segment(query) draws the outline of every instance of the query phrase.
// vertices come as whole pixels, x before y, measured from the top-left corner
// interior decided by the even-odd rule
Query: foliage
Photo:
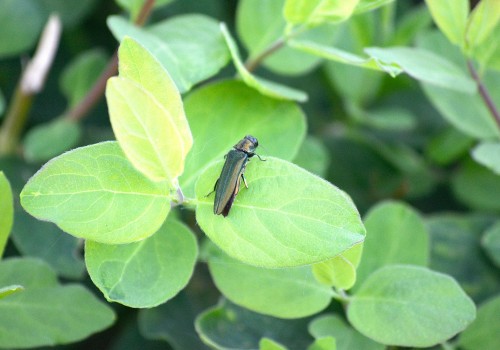
[[[2,0],[0,42],[0,115],[0,341],[0,348],[30,348],[48,346],[122,349],[134,344],[143,349],[378,349],[406,347],[496,349],[500,291],[500,43],[500,6],[496,0],[480,0],[472,9],[468,0],[427,0],[421,4],[383,0],[252,0],[224,1],[120,0],[105,2],[83,0],[70,6],[64,0]],[[242,181],[237,168],[231,175],[240,186],[215,189],[236,194],[228,217],[213,214],[213,191],[229,150],[247,134],[259,140],[256,156],[250,157]],[[21,72],[17,61],[28,54],[33,56]]]

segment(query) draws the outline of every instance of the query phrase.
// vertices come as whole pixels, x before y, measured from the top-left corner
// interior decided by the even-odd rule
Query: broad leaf
[[[181,93],[190,90],[193,85],[214,75],[228,62],[229,54],[216,21],[206,16],[194,14],[175,17],[146,28],[139,28],[118,16],[109,16],[108,25],[114,35],[118,40],[122,40],[125,36],[130,36],[151,52],[169,73],[178,89]]]
[[[415,347],[429,347],[445,341],[463,330],[474,320],[476,312],[474,303],[463,291],[455,280],[449,276],[420,267],[407,265],[392,265],[381,268],[371,275],[352,298],[348,306],[347,315],[350,322],[357,330],[374,340],[383,344],[389,345]]]
[[[55,119],[55,120],[39,125],[28,131],[23,141],[23,145],[24,155],[27,160],[34,162],[46,161],[53,157],[57,156],[66,151],[67,151],[77,144],[81,135],[81,127],[76,123],[67,119]]]
[[[395,61],[378,59],[378,57],[370,55],[372,57],[363,57],[334,47],[330,47],[310,41],[302,40],[293,40],[289,42],[290,47],[322,58],[337,62],[368,69],[387,72],[389,74],[394,77],[401,73],[403,69]]]
[[[0,3],[0,23],[2,23],[2,30],[0,33],[0,57],[16,55],[30,49],[34,44],[43,25],[44,17],[40,11],[38,4],[29,0],[5,0]]]
[[[306,333],[307,319],[289,320],[284,320],[268,316],[261,315],[236,306],[228,302],[224,302],[220,305],[207,310],[198,316],[195,323],[196,330],[205,343],[215,348],[222,349],[228,349],[251,350],[258,349],[260,341],[264,336],[284,346],[294,349],[306,349],[311,339]]]
[[[466,159],[455,173],[451,182],[453,192],[458,199],[469,207],[482,210],[491,211],[496,211],[500,210],[500,201],[497,199],[500,192],[500,174],[497,174],[469,159]]]
[[[316,339],[307,349],[308,350],[336,350],[337,348],[336,344],[336,340],[334,337],[326,336],[328,337],[324,337]]]
[[[13,197],[11,188],[9,182],[6,177],[2,170],[0,173],[0,236],[0,260],[2,256],[13,224],[14,214]]]
[[[448,165],[456,161],[469,152],[469,151],[474,144],[474,139],[471,137],[461,132],[457,129],[451,126],[449,126],[431,138],[428,144],[427,143],[426,154],[427,158],[440,165]]]
[[[491,228],[494,220],[483,215],[444,214],[432,216],[425,221],[431,237],[431,252],[430,267],[434,270],[450,275],[458,281],[467,294],[473,298],[476,302],[480,302],[498,293],[500,289],[500,280],[498,276],[498,270],[486,255],[481,244],[485,232]]]
[[[193,134],[196,141],[186,160],[185,174],[180,178],[181,187],[186,197],[194,197],[194,185],[200,175],[208,165],[217,160],[221,160],[233,146],[248,133],[258,138],[259,144],[263,146],[262,151],[258,148],[257,153],[265,155],[272,155],[288,160],[293,159],[302,143],[306,133],[306,127],[305,116],[302,111],[295,103],[288,101],[281,101],[264,96],[240,82],[230,80],[211,84],[197,90],[187,97],[185,103],[186,114]]]
[[[476,146],[472,151],[472,157],[479,163],[487,167],[500,176],[500,142],[483,142]]]
[[[103,293],[108,301],[114,301],[131,307],[140,308],[153,307],[165,302],[175,296],[180,290],[184,288],[192,275],[197,254],[197,246],[195,238],[187,227],[172,219],[168,219],[154,235],[140,242],[123,245],[110,245],[87,241],[85,248],[85,260],[89,274],[92,280]]]
[[[465,44],[469,50],[478,46],[491,37],[490,44],[496,45],[491,42],[495,41],[496,37],[492,35],[500,20],[500,7],[497,0],[481,0],[474,8],[468,19],[465,35]]]
[[[168,181],[173,189],[177,179],[183,171],[185,150],[182,137],[175,122],[168,111],[163,108],[149,93],[130,79],[118,77],[114,77],[108,80],[106,94],[111,122],[115,134],[121,147],[133,165],[146,176],[155,181]]]
[[[315,277],[318,281],[328,286],[346,290],[351,288],[354,284],[356,280],[356,269],[360,261],[363,248],[363,244],[357,244],[348,250],[331,259],[313,265],[312,270]]]
[[[478,93],[471,94],[444,88],[421,81],[424,92],[433,105],[442,115],[445,119],[462,132],[475,138],[484,139],[498,139],[500,136],[500,130],[489,112],[482,99]],[[452,46],[441,34],[436,31],[432,31],[418,36],[418,45],[427,50],[432,51],[449,60],[460,64],[465,75],[466,73],[465,62],[463,56],[458,49]],[[483,83],[495,101],[500,97],[500,73],[496,72],[489,72],[484,76]]]
[[[332,298],[332,292],[330,288],[317,282],[314,278],[308,266],[278,269],[266,269],[245,264],[229,257],[218,249],[213,246],[212,253],[209,257],[208,262],[211,274],[217,287],[222,293],[226,297],[234,303],[256,312],[282,318],[298,318],[315,314],[328,306]]]
[[[176,296],[168,302],[153,308],[143,309],[139,310],[138,319],[133,321],[138,323],[141,334],[148,339],[166,341],[176,350],[196,349],[197,350],[208,350],[209,348],[203,344],[201,340],[196,333],[194,326],[194,322],[197,315],[203,306],[210,302],[211,298],[207,298],[208,294],[218,293],[214,288],[213,293],[209,292],[205,289],[200,289],[194,288],[187,293],[182,291]]]
[[[284,16],[288,23],[296,25],[301,24],[308,26],[316,26],[323,23],[332,23],[344,21],[350,17],[358,4],[359,0],[346,0],[342,1],[336,0],[287,0],[284,9]]]
[[[175,187],[178,176],[182,173],[184,166],[184,160],[192,144],[192,139],[187,122],[185,118],[179,93],[168,74],[147,50],[143,48],[132,39],[125,37],[119,51],[120,69],[120,77],[109,78],[106,93],[110,117],[114,132],[122,148],[127,156],[136,167],[147,176],[156,181],[168,180]]]
[[[197,182],[196,193],[198,200],[196,215],[198,223],[210,239],[229,255],[248,264],[265,267],[287,267],[311,264],[332,258],[358,243],[363,242],[365,230],[356,208],[348,195],[330,183],[288,162],[276,158],[268,157],[266,162],[254,161],[248,166],[245,174],[249,189],[241,188],[227,217],[213,214],[213,197],[205,197],[211,190],[221,170],[222,162],[216,163],[207,169]]]
[[[239,52],[235,41],[231,36],[227,28],[224,23],[221,23],[220,28],[230,52],[235,66],[238,73],[244,82],[249,86],[255,89],[264,95],[279,99],[293,100],[301,102],[305,102],[307,99],[307,94],[301,91],[271,81],[256,77],[250,73],[241,60]]]
[[[101,302],[86,289],[76,285],[61,286],[57,284],[54,272],[42,261],[33,259],[9,259],[0,263],[0,285],[18,283],[24,286],[24,290],[0,299],[0,348],[21,348],[49,346],[74,342],[81,340],[92,334],[110,326],[115,317],[112,309]]]
[[[320,139],[312,136],[306,137],[293,161],[294,163],[307,170],[321,177],[325,177],[326,173],[329,163],[329,156],[328,151]]]
[[[156,183],[149,180],[131,165],[116,142],[105,142],[76,149],[51,160],[29,180],[21,193],[21,204],[27,212],[39,219],[51,221],[57,224],[60,228],[74,236],[108,244],[128,243],[143,239],[153,234],[162,224],[170,209],[169,193],[166,183]]]
[[[449,41],[460,46],[463,44],[465,31],[469,12],[469,0],[426,0],[426,3],[430,11],[435,22],[441,31],[445,34]]]
[[[75,107],[86,95],[92,87],[104,69],[108,58],[103,51],[96,49],[89,50],[79,55],[66,67],[61,76],[59,83],[61,90],[65,95],[68,101],[68,107]]]
[[[395,264],[411,264],[424,266],[428,265],[430,252],[429,235],[423,220],[418,213],[412,208],[404,203],[387,201],[380,203],[369,211],[364,220],[367,232],[367,236],[364,243],[363,252],[360,264],[357,271],[357,287],[376,270],[386,265]]]
[[[476,319],[460,336],[458,341],[459,347],[468,350],[473,350],[477,349],[486,350],[498,350],[498,326],[500,323],[500,295],[479,306]]]
[[[193,142],[192,136],[184,112],[182,99],[174,82],[158,60],[153,56],[143,47],[131,38],[127,37],[123,39],[119,52],[119,71],[120,77],[131,79],[138,84],[145,90],[167,111],[169,116],[182,138],[184,153],[184,157],[188,153],[192,146]]]
[[[264,338],[261,339],[259,343],[259,350],[287,350],[288,348],[283,346],[269,338],[264,337]]]
[[[67,234],[51,222],[40,221],[30,215],[20,208],[16,208],[14,225],[12,235],[12,239],[16,247],[23,256],[36,257],[43,260],[47,263],[62,277],[73,279],[79,279],[84,276],[85,268],[81,252],[82,240]]]
[[[347,324],[339,315],[327,314],[315,318],[309,325],[309,331],[317,340],[331,335],[336,340],[337,350],[349,350],[353,349],[360,350],[381,350],[386,349],[384,345],[377,343],[358,332]]]
[[[383,48],[372,47],[364,50],[369,56],[387,64],[397,64],[405,73],[418,80],[433,85],[471,94],[476,91],[476,86],[474,81],[452,62],[432,52],[418,48],[401,47]]]
[[[482,238],[481,243],[482,245],[493,261],[500,268],[500,222],[497,222],[485,232]]]
[[[130,13],[132,18],[136,18],[142,8],[146,2],[146,0],[115,0],[115,2]],[[154,8],[164,6],[170,3],[175,0],[157,0],[152,4],[154,4]]]
[[[283,7],[286,0],[241,0],[238,4],[236,23],[239,36],[249,53],[248,61],[254,60],[266,50],[275,45],[281,41],[287,41],[285,37],[286,22],[283,16]],[[321,58],[289,48],[288,45],[283,45],[262,61],[262,65],[272,71],[280,74],[289,75],[296,75],[303,74],[310,71],[320,63]],[[331,25],[324,25],[302,32],[293,33],[293,37],[303,40],[308,40],[325,45],[332,45],[337,36],[338,28]]]

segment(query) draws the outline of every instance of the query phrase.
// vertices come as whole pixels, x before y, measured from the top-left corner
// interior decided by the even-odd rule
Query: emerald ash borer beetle
[[[221,214],[225,217],[228,215],[234,200],[239,191],[241,179],[243,179],[246,187],[248,188],[248,186],[244,176],[244,172],[247,164],[251,157],[255,155],[261,160],[264,161],[260,156],[254,153],[255,150],[258,146],[258,141],[255,137],[248,135],[232,147],[234,148],[225,155],[225,162],[220,176],[216,182],[213,191],[209,193],[209,195],[215,191],[214,210],[214,214],[218,215]]]

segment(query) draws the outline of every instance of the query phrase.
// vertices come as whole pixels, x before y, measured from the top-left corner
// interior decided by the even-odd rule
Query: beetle
[[[214,190],[207,195],[207,196],[215,191],[214,210],[214,214],[218,215],[222,214],[225,218],[228,215],[235,198],[239,191],[240,184],[242,178],[246,187],[248,188],[244,173],[248,161],[255,155],[262,161],[266,161],[254,152],[258,145],[258,140],[254,137],[250,135],[246,135],[243,139],[238,142],[225,156],[225,162],[220,175],[214,186]]]

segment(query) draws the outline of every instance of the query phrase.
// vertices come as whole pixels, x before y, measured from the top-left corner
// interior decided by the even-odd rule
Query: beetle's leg
[[[213,190],[206,195],[204,196],[207,197],[209,196],[216,191],[217,185],[219,181],[219,179],[217,179],[216,184],[215,182]]]
[[[266,159],[262,159],[258,154],[254,154],[259,158],[260,161],[266,161]]]
[[[242,172],[241,176],[244,182],[246,188],[248,189],[248,186],[245,178]]]

